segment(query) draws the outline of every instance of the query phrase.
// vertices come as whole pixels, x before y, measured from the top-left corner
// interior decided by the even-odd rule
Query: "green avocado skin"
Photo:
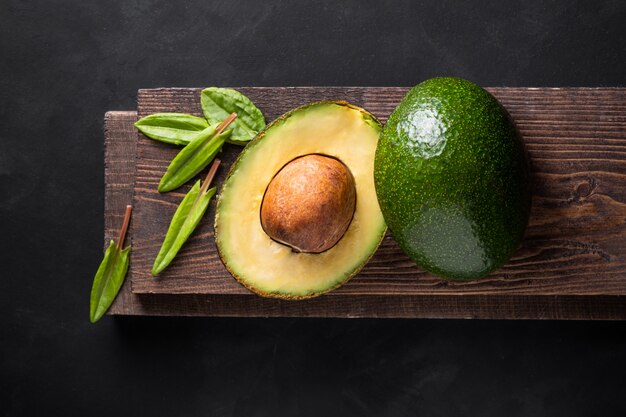
[[[390,116],[378,144],[374,171],[376,191],[381,210],[391,232],[403,251],[423,269],[446,278],[464,280],[480,278],[501,267],[521,243],[529,217],[531,204],[531,181],[528,161],[520,136],[508,113],[490,93],[473,83],[459,78],[446,77],[427,80],[411,89]]]

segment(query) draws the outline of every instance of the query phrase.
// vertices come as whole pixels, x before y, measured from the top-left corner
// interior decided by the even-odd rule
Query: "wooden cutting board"
[[[219,260],[213,240],[214,202],[202,224],[171,266],[157,280],[150,275],[150,269],[174,210],[188,188],[162,195],[155,190],[161,176],[178,148],[152,141],[137,133],[131,125],[137,116],[133,111],[108,113],[105,122],[106,233],[114,237],[125,204],[132,198],[135,208],[130,234],[133,247],[129,278],[111,312],[115,314],[364,317],[596,318],[605,319],[626,319],[626,89],[612,88],[489,88],[491,92],[504,104],[519,127],[531,159],[534,189],[532,214],[526,238],[509,263],[499,271],[481,280],[469,282],[446,281],[421,271],[399,249],[391,237],[387,237],[370,263],[346,285],[316,300],[286,301],[263,299],[243,288],[230,276]],[[238,88],[259,106],[269,121],[294,107],[315,100],[341,99],[366,108],[384,121],[408,89],[397,87],[329,88],[306,87],[302,88]],[[165,111],[176,111],[200,115],[199,89],[154,89],[138,91],[138,116]],[[226,163],[217,176],[220,184],[240,148],[229,145],[220,158]]]

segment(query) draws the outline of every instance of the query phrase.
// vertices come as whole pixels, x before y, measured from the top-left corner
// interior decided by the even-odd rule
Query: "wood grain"
[[[593,294],[626,295],[626,130],[626,89],[490,88],[491,92],[504,104],[519,127],[531,160],[534,177],[534,194],[531,220],[524,243],[504,268],[481,280],[469,282],[451,282],[430,275],[416,267],[400,250],[389,235],[369,264],[352,281],[327,296],[350,295],[465,295],[469,294],[584,295]],[[156,189],[160,178],[178,148],[153,141],[139,135],[134,199],[136,231],[133,236],[132,275],[132,291],[138,293],[190,294],[249,294],[230,275],[219,260],[213,240],[212,221],[205,221],[169,268],[157,280],[150,275],[150,269],[172,215],[188,187],[166,194],[159,194]],[[384,121],[406,92],[407,88],[367,87],[305,87],[301,88],[241,88],[262,110],[269,121],[295,107],[315,100],[342,99],[364,107]],[[153,89],[138,91],[138,117],[161,111],[178,111],[200,115],[199,89]],[[235,158],[240,148],[228,144],[221,158],[226,168]],[[218,185],[224,179],[227,169],[222,168],[217,176]],[[213,218],[215,208],[212,203],[207,218]]]
[[[460,295],[436,294],[414,295],[368,295],[358,296],[341,294],[296,302],[266,299],[250,294],[196,294],[178,295],[156,294],[135,294],[130,291],[130,275],[108,313],[116,315],[151,315],[273,317],[287,316],[302,317],[333,317],[356,318],[364,317],[443,318],[526,319],[626,319],[626,297],[620,296],[592,295],[569,296],[561,295],[519,295],[499,294],[477,295],[471,293]],[[136,112],[108,112],[105,119],[105,242],[116,235],[122,220],[121,214],[132,197],[134,180],[136,133],[132,125],[136,118]],[[131,222],[130,238],[133,233]]]
[[[137,113],[133,111],[110,111],[105,114],[104,123],[104,133],[105,137],[104,148],[105,159],[104,164],[105,174],[104,225],[104,248],[108,247],[110,240],[118,239],[119,231],[122,226],[125,209],[132,201],[135,178],[136,130],[133,125],[137,118]],[[131,272],[130,270],[118,295],[109,310],[108,314],[123,314],[134,310],[134,297],[131,291]],[[133,223],[131,216],[131,223],[127,232],[126,242],[132,245]]]

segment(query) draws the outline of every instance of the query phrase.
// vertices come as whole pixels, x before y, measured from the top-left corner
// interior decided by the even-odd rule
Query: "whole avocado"
[[[403,251],[423,269],[447,278],[464,280],[480,278],[501,267],[520,244],[529,218],[531,203],[531,185],[529,165],[521,138],[508,113],[490,93],[473,83],[459,78],[447,77],[427,80],[411,89],[390,116],[377,146],[374,169],[375,187],[381,210],[391,232]]]

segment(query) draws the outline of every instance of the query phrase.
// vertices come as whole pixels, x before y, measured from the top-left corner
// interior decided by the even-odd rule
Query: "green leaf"
[[[237,113],[238,117],[232,124],[233,132],[228,142],[240,145],[244,145],[249,141],[255,137],[257,133],[265,127],[265,120],[261,111],[244,95],[235,90],[215,87],[205,88],[201,93],[201,105],[204,114],[209,123],[214,123],[223,120],[231,113]]]
[[[200,193],[200,181],[198,180],[184,198],[172,218],[170,225],[163,243],[155,260],[152,270],[152,275],[156,275],[163,271],[171,262],[197,226],[205,213],[208,207],[210,200],[216,191],[215,186],[204,193]]]
[[[171,144],[180,145],[186,145],[191,142],[196,135],[201,131],[210,126],[205,119],[187,114],[177,113],[156,113],[151,115],[144,117],[135,123],[135,127],[146,136],[152,139]]]
[[[106,250],[104,258],[98,269],[93,282],[90,299],[90,320],[93,324],[101,318],[112,304],[120,289],[124,281],[129,265],[130,246],[121,251],[112,239],[109,246]]]
[[[232,130],[230,129],[215,137],[217,125],[212,125],[197,134],[195,138],[177,154],[168,167],[159,184],[158,189],[159,192],[169,192],[179,187],[188,181],[204,169],[215,157],[222,147],[226,138],[231,134]]]

